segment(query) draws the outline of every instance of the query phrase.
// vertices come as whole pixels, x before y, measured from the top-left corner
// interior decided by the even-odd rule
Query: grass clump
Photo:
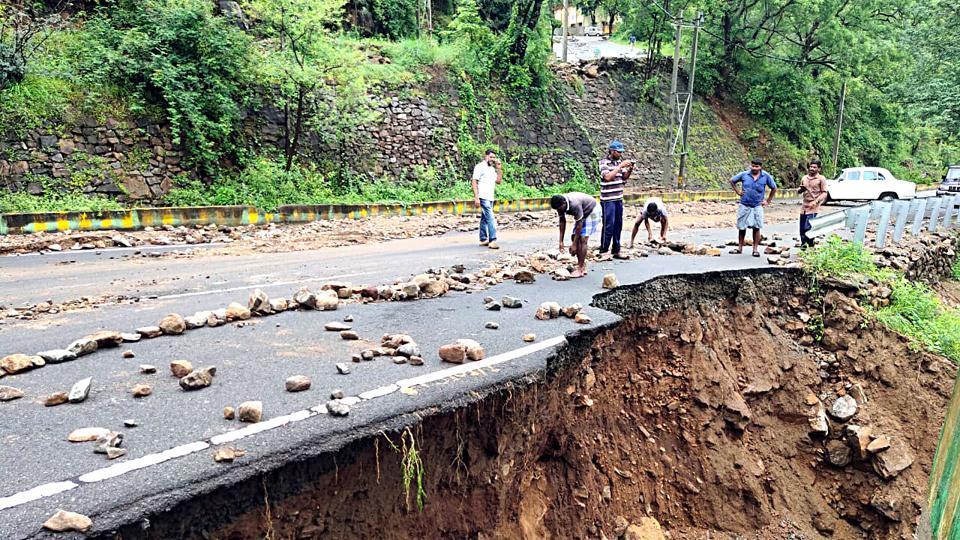
[[[862,246],[833,236],[815,248],[802,252],[801,257],[806,271],[810,277],[815,291],[819,291],[819,283],[826,278],[849,279],[871,282],[888,286],[892,292],[889,305],[879,308],[866,307],[869,314],[882,324],[912,339],[915,343],[932,352],[943,356],[960,365],[960,311],[943,303],[934,290],[924,282],[913,282],[901,275],[889,270],[878,268],[869,252]],[[954,275],[958,274],[959,263],[953,266]]]
[[[94,212],[121,209],[125,206],[113,199],[102,196],[85,194],[73,192],[50,192],[38,197],[24,192],[0,192],[0,213],[40,213],[70,211],[79,211]]]

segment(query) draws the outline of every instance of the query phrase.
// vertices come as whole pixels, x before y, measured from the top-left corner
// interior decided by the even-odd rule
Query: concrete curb
[[[437,214],[465,215],[479,213],[472,201],[440,201],[408,204],[326,205],[287,205],[270,212],[247,206],[174,207],[168,208],[135,208],[113,211],[91,212],[20,213],[0,215],[0,235],[63,231],[134,230],[165,225],[178,226],[208,225],[233,226],[272,223],[303,223],[320,220],[359,219],[377,216],[398,217]],[[640,204],[649,197],[659,197],[665,202],[734,201],[738,198],[731,190],[716,191],[675,191],[625,195],[625,204]],[[498,200],[493,208],[499,213],[550,210],[549,197],[512,200]],[[777,199],[796,197],[792,190],[779,190]]]

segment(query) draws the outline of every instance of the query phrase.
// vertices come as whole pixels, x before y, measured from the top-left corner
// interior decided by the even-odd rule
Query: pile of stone
[[[593,321],[589,316],[582,312],[583,308],[581,304],[577,303],[564,307],[556,302],[545,302],[540,305],[535,314],[535,318],[539,320],[549,320],[558,318],[561,316],[573,319],[578,323],[583,324],[588,324]]]
[[[438,353],[442,361],[452,363],[461,364],[468,360],[473,361],[483,360],[486,355],[485,349],[476,341],[471,339],[459,339],[453,343],[441,346]]]
[[[888,267],[904,273],[908,279],[937,280],[941,276],[951,274],[953,262],[960,247],[960,237],[948,232],[940,232],[932,233],[926,232],[916,237],[906,233],[898,244],[889,243],[886,247],[876,251],[874,242],[866,242],[865,246],[874,250],[874,259],[877,264],[883,267]]]
[[[127,449],[121,447],[124,437],[122,433],[99,427],[91,427],[85,428],[75,429],[68,435],[67,440],[74,443],[85,442],[94,442],[93,452],[106,455],[107,459],[112,460],[123,456],[127,454]]]

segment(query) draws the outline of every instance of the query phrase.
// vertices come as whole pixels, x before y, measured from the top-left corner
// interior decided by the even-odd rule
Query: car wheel
[[[890,202],[899,198],[897,196],[895,193],[885,193],[880,196],[880,200],[884,202]]]

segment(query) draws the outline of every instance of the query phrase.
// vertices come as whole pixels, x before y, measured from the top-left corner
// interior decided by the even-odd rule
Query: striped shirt
[[[600,201],[611,201],[622,200],[625,183],[623,176],[623,169],[619,170],[613,178],[608,181],[604,179],[606,175],[615,169],[623,160],[614,160],[608,157],[600,160],[599,164],[600,178]]]

